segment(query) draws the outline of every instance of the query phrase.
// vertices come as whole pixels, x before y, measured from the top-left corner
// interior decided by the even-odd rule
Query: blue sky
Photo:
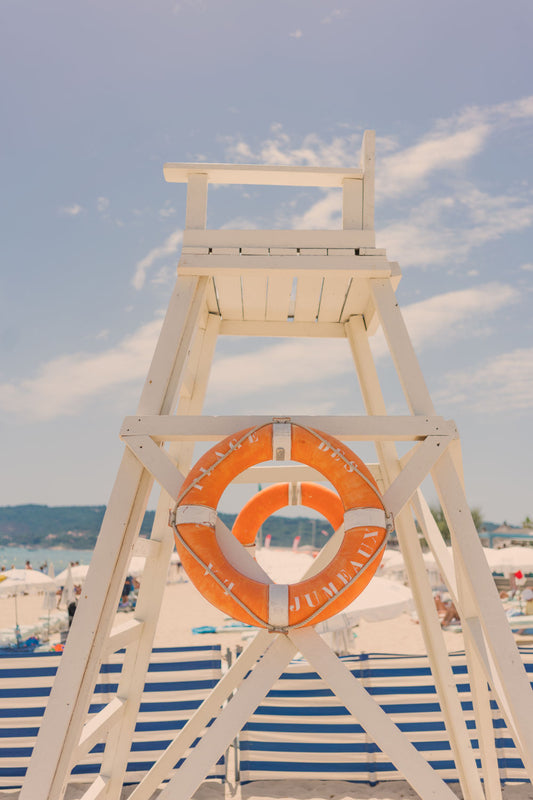
[[[308,0],[152,2],[32,2],[4,0],[0,9],[2,226],[0,399],[3,473],[0,503],[97,504],[106,503],[123,449],[117,435],[123,416],[134,412],[174,278],[185,214],[185,187],[165,183],[161,170],[165,161],[205,161],[357,166],[363,130],[377,130],[377,239],[404,272],[397,294],[439,415],[456,420],[461,434],[469,500],[487,519],[518,524],[533,511],[532,473],[533,345],[532,39],[533,13],[529,2],[335,2]],[[362,413],[362,406],[346,343],[220,339],[206,407],[207,413]],[[209,227],[336,227],[341,203],[337,192],[229,187],[210,191]],[[406,408],[381,339],[373,342],[390,414]],[[222,510],[238,511],[243,491],[225,498]]]

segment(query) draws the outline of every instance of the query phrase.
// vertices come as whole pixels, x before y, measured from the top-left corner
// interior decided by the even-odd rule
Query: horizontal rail
[[[434,435],[457,438],[457,430],[454,422],[441,417],[407,416],[299,416],[290,416],[290,422],[321,430],[346,441],[419,441]],[[149,415],[147,416],[129,416],[125,418],[120,435],[124,438],[132,436],[148,435],[157,442],[178,440],[185,441],[215,441],[242,429],[272,423],[273,416],[243,416]]]
[[[352,255],[332,256],[278,255],[227,255],[183,253],[178,263],[178,274],[182,275],[209,276],[216,272],[238,276],[247,270],[251,273],[262,271],[272,274],[276,272],[283,273],[289,272],[295,276],[303,276],[317,273],[330,276],[355,276],[369,278],[388,278],[399,273],[399,265],[395,262],[389,262],[384,258]]]
[[[278,229],[270,230],[262,229],[258,230],[236,229],[190,229],[183,232],[183,248],[190,247],[203,247],[212,248],[223,247],[260,248],[282,247],[301,248],[344,248],[365,249],[364,255],[384,255],[383,250],[378,250],[374,253],[365,251],[373,251],[375,232],[371,230],[348,229],[328,230],[288,230]]]
[[[245,165],[213,163],[168,163],[164,164],[163,171],[166,182],[186,183],[191,175],[200,174],[207,175],[208,183],[227,184],[327,187],[342,187],[343,179],[363,179],[363,170],[355,168],[315,167],[304,167],[265,165]]]

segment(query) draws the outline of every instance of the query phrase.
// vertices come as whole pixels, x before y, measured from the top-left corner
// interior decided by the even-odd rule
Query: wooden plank
[[[413,518],[409,508],[404,508],[395,518],[395,528],[409,579],[440,702],[443,710],[462,789],[464,796],[483,800],[483,794],[468,733],[435,606]],[[363,320],[359,317],[352,317],[346,326],[367,413],[382,415],[386,413],[385,403]],[[400,464],[394,443],[390,441],[375,442],[385,486],[389,487],[400,474]]]
[[[352,279],[347,292],[345,304],[342,310],[342,320],[347,320],[351,317],[357,315],[363,315],[368,305],[369,293],[369,288],[368,281],[355,275]]]
[[[133,545],[138,535],[154,480],[127,447],[124,453],[103,521],[83,591],[51,693],[21,794],[22,800],[33,800],[37,797],[55,800],[60,796],[72,764],[72,755],[79,741],[104,648],[113,624],[127,566]],[[202,282],[192,282],[178,278],[169,306],[137,411],[154,414],[169,413],[174,407],[180,383],[183,364],[180,349],[189,350],[203,305],[205,286]]]
[[[383,502],[387,511],[396,516],[411,499],[420,485],[429,474],[431,469],[444,452],[451,439],[438,436],[430,436],[423,442],[417,445],[414,454],[407,464],[391,483],[383,497]]]
[[[296,288],[296,295],[294,315],[295,322],[305,322],[314,321],[317,317],[319,309],[323,280],[322,273],[316,274],[303,275],[299,272]],[[322,264],[321,271],[323,271],[324,259],[316,259]]]
[[[260,484],[283,482],[300,482],[304,481],[319,482],[327,482],[327,479],[318,471],[306,465],[280,464],[271,466],[258,466],[252,467],[244,471],[234,479],[233,483]],[[367,462],[366,466],[377,481],[381,480],[381,467],[377,464],[368,464]]]
[[[341,317],[341,313],[345,305],[349,288],[352,282],[352,278],[348,276],[341,278],[332,278],[328,275],[325,275],[318,317],[318,322],[339,322]]]
[[[342,222],[343,229],[360,230],[363,228],[362,222],[363,218],[362,208],[363,206],[363,181],[346,178],[343,181],[343,199]]]
[[[198,173],[207,175],[208,182],[222,184],[294,186],[327,187],[341,187],[345,178],[362,180],[363,174],[362,169],[352,168],[320,167],[302,167],[270,165],[249,165],[214,163],[175,163],[169,162],[164,165],[163,172],[166,182],[188,183]]]
[[[89,720],[84,726],[78,747],[74,755],[73,761],[78,763],[95,745],[104,740],[109,730],[117,721],[124,709],[124,700],[117,697],[115,697],[102,709]]]
[[[272,255],[264,256],[259,255],[253,256],[241,255],[237,257],[211,254],[207,256],[189,255],[185,253],[181,256],[178,266],[178,274],[182,276],[191,275],[195,276],[216,274],[219,293],[219,304],[221,299],[218,281],[218,275],[223,272],[225,276],[240,276],[246,269],[251,272],[264,271],[270,275],[273,271],[282,272],[290,272],[293,276],[316,277],[316,272],[321,276],[326,274],[344,276],[357,272],[360,277],[373,278],[390,278],[394,273],[394,267],[386,259],[352,255],[338,255],[325,258],[317,256],[276,256]]]
[[[279,313],[280,317],[283,312],[280,304],[278,312],[272,312],[272,317],[265,321],[240,321],[222,320],[220,330],[221,335],[256,337],[301,337],[324,338],[345,338],[344,326],[338,323],[304,322],[285,321],[286,317],[277,322],[274,313]],[[280,276],[288,278],[287,284],[292,285],[292,278],[288,276]],[[271,283],[272,279],[269,279],[269,292]]]
[[[244,275],[242,278],[242,304],[244,320],[259,321],[264,321],[266,316],[267,294],[267,284],[268,278],[264,275]]]
[[[320,430],[345,441],[418,441],[432,435],[439,436],[456,436],[457,432],[454,422],[437,416],[348,416],[292,415],[290,419],[292,423]],[[201,441],[216,441],[241,429],[271,423],[275,417],[264,415],[219,416],[197,415],[178,416],[174,415],[136,415],[126,417],[122,426],[120,435],[124,438],[131,436],[148,435],[156,441],[171,441],[175,439]]]
[[[205,229],[207,218],[207,174],[198,172],[189,178],[187,190],[186,217],[185,226],[186,229]]]
[[[467,500],[451,456],[446,452],[433,469],[432,474],[436,489],[451,532],[456,565],[460,559],[463,581],[468,584],[470,596],[477,607],[472,615],[480,618],[489,652],[500,683],[491,682],[499,707],[507,709],[505,714],[515,743],[520,752],[527,772],[533,776],[533,693],[519,654],[494,582],[484,555],[479,537],[472,520]]]
[[[242,295],[240,273],[221,275],[217,274],[214,280],[218,299],[218,307],[223,319],[234,320],[243,320]]]
[[[158,446],[150,436],[146,435],[136,436],[125,437],[124,441],[145,467],[165,490],[172,499],[176,499],[185,478],[170,459],[167,451]]]
[[[309,248],[348,247],[353,248],[374,248],[375,240],[374,231],[348,230],[311,230],[275,229],[271,230],[235,229],[209,229],[205,230],[185,230],[183,236],[183,251],[189,247],[196,247],[209,248],[234,246],[242,248],[257,248],[284,247],[304,249]]]
[[[433,415],[435,411],[421,368],[415,353],[398,302],[389,281],[373,280],[370,284],[372,293],[376,307],[397,373],[410,409],[413,414],[426,414]]]
[[[293,277],[289,274],[270,274],[268,277],[266,314],[266,319],[270,321],[287,321],[289,314],[291,303],[291,296],[293,284]]]
[[[113,629],[103,649],[103,656],[109,655],[126,646],[136,639],[138,639],[142,634],[144,623],[137,619],[132,619]]]

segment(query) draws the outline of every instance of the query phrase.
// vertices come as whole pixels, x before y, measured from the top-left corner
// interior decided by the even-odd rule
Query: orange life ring
[[[233,618],[255,626],[280,631],[317,624],[342,610],[363,591],[376,571],[385,547],[388,525],[385,511],[377,485],[364,463],[345,445],[329,435],[289,421],[274,421],[230,435],[202,456],[184,481],[171,516],[177,548],[184,567],[191,580],[206,599]],[[338,492],[344,508],[344,538],[332,559],[319,573],[298,583],[287,585],[263,582],[244,575],[232,565],[219,545],[215,533],[217,504],[227,485],[241,472],[256,464],[271,460],[294,460],[314,467],[329,480]]]
[[[336,531],[343,522],[344,510],[341,500],[336,493],[320,484],[309,482],[299,483],[280,483],[269,486],[257,493],[247,502],[238,515],[232,527],[232,533],[243,545],[250,547],[254,545],[257,532],[261,526],[272,513],[290,505],[301,505],[313,509],[322,514]]]

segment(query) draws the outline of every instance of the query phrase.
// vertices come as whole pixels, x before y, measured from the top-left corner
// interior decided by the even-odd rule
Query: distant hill
[[[90,549],[94,547],[105,511],[106,506],[68,506],[52,507],[44,505],[30,504],[25,505],[0,507],[0,546],[13,546],[31,548],[42,548],[61,547],[73,549]],[[300,546],[309,545],[321,547],[333,532],[331,526],[322,519],[313,520],[305,517],[290,517],[275,516],[269,518],[264,525],[261,534],[263,538],[270,534],[272,546],[290,546],[295,536],[300,535]],[[141,529],[141,534],[149,536],[154,518],[154,511],[147,511]],[[220,514],[220,517],[229,528],[233,525],[235,515]],[[328,536],[322,534],[323,529]]]

